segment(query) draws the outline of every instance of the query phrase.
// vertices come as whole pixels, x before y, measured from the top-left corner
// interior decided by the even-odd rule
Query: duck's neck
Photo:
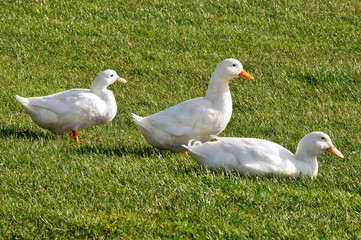
[[[318,167],[317,156],[313,155],[315,154],[310,154],[304,151],[297,149],[295,156],[296,160],[295,164],[301,175],[310,175],[314,177],[316,176],[318,171]]]
[[[108,100],[112,100],[111,96],[113,96],[112,91],[111,91],[107,89],[108,85],[103,81],[96,81],[96,80],[91,84],[90,91],[92,92],[96,95],[100,97],[103,100],[107,102]]]
[[[222,113],[223,118],[224,123],[228,123],[231,117],[232,113],[232,100],[230,90],[229,92],[228,80],[223,79],[219,78],[216,74],[213,74],[211,78],[207,92],[207,94],[206,98],[207,98],[213,102],[213,108],[221,113]]]
[[[112,92],[112,91],[107,89],[108,85],[106,85],[102,82],[93,82],[91,86],[90,91],[96,95],[103,100],[106,104],[106,109],[103,109],[108,113],[106,114],[112,116],[114,115],[115,117],[117,106],[116,108],[116,103],[115,98]]]
[[[105,86],[104,88],[90,88],[90,91],[96,95],[105,103],[104,106],[103,111],[104,123],[107,122],[111,121],[115,116],[117,113],[117,104],[115,100],[115,98],[112,91],[108,90]]]
[[[212,100],[217,100],[224,97],[224,95],[230,96],[230,92],[228,84],[228,80],[221,77],[215,72],[214,72],[210,80],[209,86],[206,93],[208,98]]]
[[[103,113],[102,115],[103,119],[102,121],[103,123],[111,121],[115,116],[117,111],[117,107],[114,95],[113,95],[112,91],[106,88],[110,85],[103,81],[95,81],[98,79],[95,79],[91,85],[90,90],[92,93],[96,95],[105,103],[103,109]]]

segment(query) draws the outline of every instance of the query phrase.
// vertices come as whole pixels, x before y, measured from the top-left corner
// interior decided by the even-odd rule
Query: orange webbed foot
[[[90,138],[91,137],[87,137],[82,139],[79,141],[81,142],[85,140],[89,140]]]
[[[87,140],[91,138],[89,137],[81,139],[78,138],[78,135],[76,130],[74,131],[69,132],[69,135],[74,141],[81,142],[85,140]]]
[[[79,142],[79,137],[78,139],[77,131],[71,131],[69,134],[70,137],[75,141]]]
[[[185,151],[181,153],[184,154],[182,155],[189,156],[188,152],[186,151]]]

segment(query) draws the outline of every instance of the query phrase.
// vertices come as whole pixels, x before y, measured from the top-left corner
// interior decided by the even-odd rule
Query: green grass
[[[269,1],[159,1],[88,1],[40,0],[34,1],[11,0],[0,2],[0,72],[1,76],[0,105],[0,238],[65,238],[184,239],[292,238],[297,239],[356,239],[361,237],[361,134],[361,62],[361,3],[355,0],[323,1],[319,0]],[[198,166],[193,160],[182,155],[155,149],[146,143],[131,120],[130,113],[149,115],[185,100],[204,95],[212,72],[219,61],[231,57],[239,59],[255,80],[235,79],[230,83],[234,109],[231,121],[221,136],[255,137],[273,140],[294,152],[299,141],[306,133],[317,130],[328,133],[336,146],[345,156],[344,161],[330,154],[324,154],[319,157],[319,174],[317,179],[284,177],[278,178],[244,176],[236,173],[213,171]],[[14,98],[15,94],[27,97],[44,95],[72,88],[87,88],[98,73],[110,68],[129,81],[126,85],[111,85],[118,103],[118,114],[111,123],[79,132],[81,137],[91,136],[90,140],[78,144],[71,141],[68,136],[56,136],[36,126]]]

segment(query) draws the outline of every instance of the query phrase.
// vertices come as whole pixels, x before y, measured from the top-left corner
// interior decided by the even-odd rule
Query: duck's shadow
[[[81,154],[87,154],[91,153],[96,154],[103,154],[109,156],[115,156],[122,157],[134,155],[141,157],[150,157],[159,156],[160,152],[149,146],[140,148],[141,147],[135,146],[107,146],[89,145],[85,145],[80,147],[77,151]]]
[[[236,170],[223,169],[219,168],[210,168],[203,166],[196,165],[192,166],[188,166],[182,169],[182,171],[186,174],[187,174],[191,175],[195,173],[198,174],[211,174],[217,176],[222,175],[227,178],[230,177],[235,177],[241,179],[248,179],[253,181],[276,180],[290,180],[301,179],[302,181],[305,179],[307,180],[308,178],[304,178],[300,176],[289,176],[285,175],[267,174],[256,174],[245,172],[240,172]]]
[[[129,155],[136,155],[142,157],[152,157],[156,156],[163,155],[161,151],[157,150],[150,146],[143,147],[137,146],[122,145],[116,146],[110,146],[88,145],[83,145],[76,150],[80,153],[86,153],[103,154],[111,156],[116,155],[121,157]],[[0,138],[7,139],[27,139],[42,140],[40,139],[46,140],[55,139],[55,135],[49,134],[42,132],[38,132],[32,131],[28,129],[12,128],[0,128]]]
[[[94,154],[103,154],[109,156],[117,156],[122,157],[134,155],[139,157],[148,158],[160,157],[164,158],[171,157],[169,152],[156,149],[150,146],[141,147],[138,145],[135,146],[131,145],[107,146],[107,147],[95,145],[84,145],[77,149],[78,153],[85,154],[93,153]],[[182,172],[190,175],[195,173],[197,174],[201,174],[208,171],[213,173],[211,174],[219,174],[227,176],[236,176],[242,178],[248,178],[256,180],[272,179],[276,177],[272,175],[257,175],[244,173],[240,173],[236,171],[225,170],[219,169],[208,169],[207,167],[203,167],[195,165],[190,166],[185,166],[178,170],[180,174]],[[44,139],[55,139],[54,135],[46,134],[42,132],[36,132],[26,129],[25,130],[12,128],[2,128],[0,131],[0,138],[13,138],[24,139],[29,138],[37,140]],[[283,178],[287,179],[296,177],[285,176],[277,177],[278,178]]]
[[[0,129],[0,136],[3,138],[15,138],[22,139],[26,138],[37,139],[37,140],[42,139],[53,139],[54,137],[54,136],[46,134],[42,132],[36,132],[26,129],[7,128],[4,128]]]
[[[143,158],[177,158],[177,160],[181,160],[176,156],[172,156],[172,154],[182,154],[180,153],[172,153],[165,150],[159,150],[149,145],[145,146],[140,146],[136,144],[136,145],[103,146],[95,145],[90,145],[82,146],[78,149],[78,153],[85,154],[103,154],[109,156],[119,156],[117,157],[135,156]],[[176,167],[175,166],[173,170],[179,174],[194,175],[194,174],[199,175],[205,174],[222,175],[225,177],[235,177],[243,179],[251,179],[256,181],[260,181],[276,179],[294,179],[297,177],[291,176],[282,176],[262,174],[253,174],[244,172],[244,173],[233,170],[224,169],[216,168],[209,168],[195,164],[187,165],[189,164],[181,164]],[[189,156],[188,161],[196,161]],[[187,161],[186,159],[182,160]]]

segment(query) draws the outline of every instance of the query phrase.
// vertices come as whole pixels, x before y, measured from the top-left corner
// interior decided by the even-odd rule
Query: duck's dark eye
[[[325,137],[321,137],[322,140],[325,140]]]
[[[112,77],[115,75],[113,74],[109,75]]]
[[[231,65],[234,67],[237,65],[235,64]]]

